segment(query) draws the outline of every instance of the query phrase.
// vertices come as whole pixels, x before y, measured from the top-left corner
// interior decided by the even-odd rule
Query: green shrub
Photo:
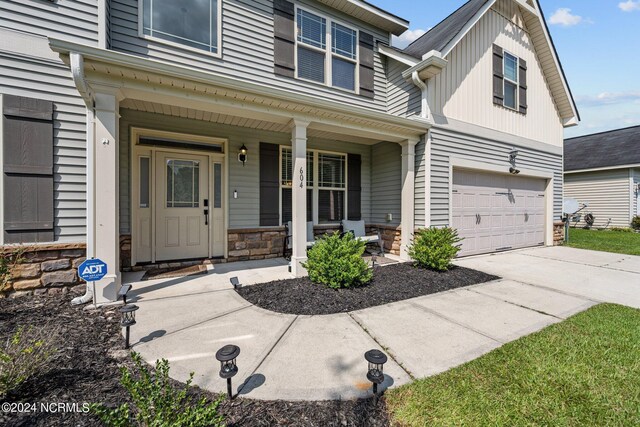
[[[456,229],[445,227],[447,228],[428,228],[422,229],[416,232],[408,249],[409,255],[415,262],[417,266],[438,271],[446,271],[450,268],[452,259],[456,256],[460,249],[460,245],[456,245],[463,240],[458,235]]]
[[[121,427],[135,425],[147,427],[160,427],[187,426],[191,427],[220,426],[224,425],[223,417],[217,412],[222,398],[212,403],[208,403],[206,398],[196,400],[188,394],[193,380],[194,373],[192,373],[184,388],[180,390],[174,389],[169,381],[169,363],[166,359],[158,360],[155,367],[155,375],[151,374],[138,353],[133,352],[132,355],[136,368],[139,373],[136,378],[127,368],[121,368],[121,383],[127,391],[132,399],[134,408],[133,413],[127,402],[115,408],[109,408],[101,404],[94,404],[90,406],[92,412],[98,416],[104,424],[110,427]]]
[[[302,265],[307,269],[311,282],[323,284],[335,289],[352,287],[368,283],[372,278],[373,274],[362,257],[365,250],[365,243],[359,239],[355,239],[352,233],[347,233],[342,236],[337,231],[318,240],[308,252],[308,261]]]
[[[634,230],[640,230],[640,216],[636,216],[632,219],[631,226]]]
[[[4,397],[10,391],[14,389],[28,379],[36,374],[44,371],[48,362],[56,352],[53,343],[55,334],[49,329],[45,331],[43,328],[25,327],[22,326],[8,339],[3,348],[0,348],[0,398]]]

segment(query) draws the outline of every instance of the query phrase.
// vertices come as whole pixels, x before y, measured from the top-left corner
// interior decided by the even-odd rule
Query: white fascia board
[[[129,54],[74,43],[57,39],[49,38],[49,44],[52,50],[62,55],[69,55],[73,53],[81,54],[85,59],[90,59],[112,65],[125,67],[143,72],[155,73],[186,80],[208,84],[242,92],[248,92],[262,96],[320,108],[351,116],[357,116],[366,119],[406,128],[409,133],[423,134],[426,132],[425,123],[420,121],[364,108],[326,100],[321,98],[295,92],[278,89],[265,85],[231,77],[222,76],[216,73],[204,71],[151,59],[144,58]]]
[[[611,170],[615,170],[631,168],[636,168],[640,167],[640,164],[629,164],[627,165],[622,165],[605,167],[585,169],[567,171],[563,171],[565,175],[569,174],[573,174],[590,172],[594,172]]]
[[[532,6],[528,4],[526,0],[513,0],[522,8],[526,11],[535,16],[539,16],[539,12]]]
[[[329,5],[329,6],[342,11],[358,18],[362,20],[367,21],[363,16],[353,14],[353,9],[361,11],[365,16],[376,17],[384,22],[383,29],[390,32],[398,37],[407,30],[409,29],[409,21],[394,15],[372,5],[365,1],[359,0],[334,0],[330,1],[324,0],[318,0],[321,2]],[[372,25],[381,26],[378,24],[372,24]]]
[[[411,56],[398,51],[388,46],[379,43],[378,48],[379,53],[404,64],[411,67],[419,63],[417,59]]]
[[[403,78],[406,80],[410,79],[415,71],[419,73],[428,68],[434,68],[438,70],[438,72],[445,68],[448,62],[440,52],[435,51],[431,51],[425,55],[423,60],[406,70],[402,74]]]

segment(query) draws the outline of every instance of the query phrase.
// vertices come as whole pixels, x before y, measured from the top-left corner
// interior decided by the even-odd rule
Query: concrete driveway
[[[539,330],[600,302],[612,302],[640,308],[640,257],[627,256],[565,248],[539,248],[513,252],[460,259],[455,264],[495,274],[504,279],[488,283],[349,313],[324,316],[299,316],[274,313],[255,307],[239,296],[229,285],[229,277],[235,275],[245,284],[288,277],[285,264],[280,262],[236,264],[217,267],[206,276],[135,283],[133,292],[140,309],[137,316],[138,324],[132,328],[132,346],[150,363],[165,357],[171,362],[171,373],[174,378],[185,381],[190,372],[195,372],[195,383],[212,391],[223,392],[226,384],[218,376],[219,367],[214,357],[216,349],[231,342],[241,347],[238,363],[240,371],[234,382],[234,388],[240,395],[256,399],[315,400],[362,398],[370,394],[363,353],[372,348],[383,348],[391,358],[385,366],[386,380],[383,387],[397,386],[418,378],[436,374],[478,357],[507,342]]]

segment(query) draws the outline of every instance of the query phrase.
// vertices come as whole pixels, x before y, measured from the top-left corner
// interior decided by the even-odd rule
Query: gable
[[[527,28],[522,13],[511,0],[499,0],[470,30],[456,45],[446,58],[449,63],[441,72],[430,80],[431,102],[433,112],[447,118],[461,121],[557,146],[562,146],[563,122]],[[527,62],[527,87],[528,107],[526,115],[503,107],[494,105],[492,81],[493,71],[493,44],[498,45],[507,52]]]

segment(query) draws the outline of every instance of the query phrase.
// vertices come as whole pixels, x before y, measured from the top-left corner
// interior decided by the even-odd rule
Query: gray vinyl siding
[[[389,58],[386,62],[387,76],[387,93],[388,97],[387,102],[387,113],[406,117],[412,115],[420,115],[421,111],[421,92],[412,82],[405,80],[402,76],[402,72],[409,68],[404,64]]]
[[[375,89],[375,97],[373,101],[365,97],[322,85],[274,75],[273,8],[273,2],[268,0],[227,0],[223,2],[222,31],[222,59],[207,54],[178,48],[152,40],[141,38],[138,34],[138,0],[111,0],[111,37],[112,49],[123,52],[218,73],[222,75],[240,78],[253,82],[296,92],[300,92],[356,106],[372,108],[379,111],[386,111],[386,81],[383,64],[377,51],[374,55],[375,71],[374,81]],[[324,5],[308,0],[304,0],[297,3],[303,7],[313,5],[310,10],[315,9],[327,16],[336,18],[373,35],[375,40],[389,41],[389,34],[376,29],[360,21],[354,24],[354,19]]]
[[[229,193],[238,192],[238,198],[229,197],[229,228],[259,227],[259,143],[263,142],[291,146],[291,134],[257,130],[190,119],[156,114],[125,109],[121,109],[119,154],[120,174],[120,230],[123,235],[131,233],[130,184],[131,180],[130,127],[136,127],[198,135],[212,136],[229,139],[229,178],[228,189]],[[362,218],[368,221],[371,216],[371,146],[308,137],[308,148],[346,153],[360,154],[362,158]],[[235,156],[243,143],[248,149],[248,160],[244,168]]]
[[[628,227],[630,222],[631,206],[630,168],[601,171],[565,174],[564,197],[576,199],[581,203],[586,203],[590,204],[583,212],[590,212],[595,216],[595,227],[604,227],[611,218],[611,226]]]
[[[86,109],[75,87],[68,67],[48,47],[47,36],[90,45],[97,45],[98,30],[97,9],[97,0],[58,0],[54,2],[34,0],[12,1],[0,0],[0,93],[54,101],[54,240],[61,242],[81,242],[85,240],[86,230],[86,157],[85,153]]]
[[[415,174],[414,211],[414,223],[416,228],[422,227],[426,227],[425,213],[426,187],[425,189],[426,182],[425,180],[426,164],[425,148],[426,146],[424,137],[415,147]]]
[[[74,42],[96,46],[98,37],[98,9],[97,0],[58,0],[54,1],[32,0],[0,0],[0,25],[15,30],[67,40]]]
[[[371,191],[371,222],[375,224],[387,224],[386,216],[390,213],[393,215],[393,219],[389,224],[396,225],[400,224],[401,204],[401,155],[402,153],[400,144],[386,142],[382,142],[372,146]]]
[[[563,179],[562,175],[563,167],[561,155],[535,150],[529,148],[482,138],[437,127],[433,127],[431,133],[432,137],[431,182],[431,226],[449,226],[449,211],[450,207],[449,192],[449,172],[451,156],[458,158],[504,165],[506,172],[509,167],[508,159],[509,151],[515,146],[519,151],[517,162],[518,167],[552,172],[554,177],[554,220],[559,220],[562,212],[562,191]]]

